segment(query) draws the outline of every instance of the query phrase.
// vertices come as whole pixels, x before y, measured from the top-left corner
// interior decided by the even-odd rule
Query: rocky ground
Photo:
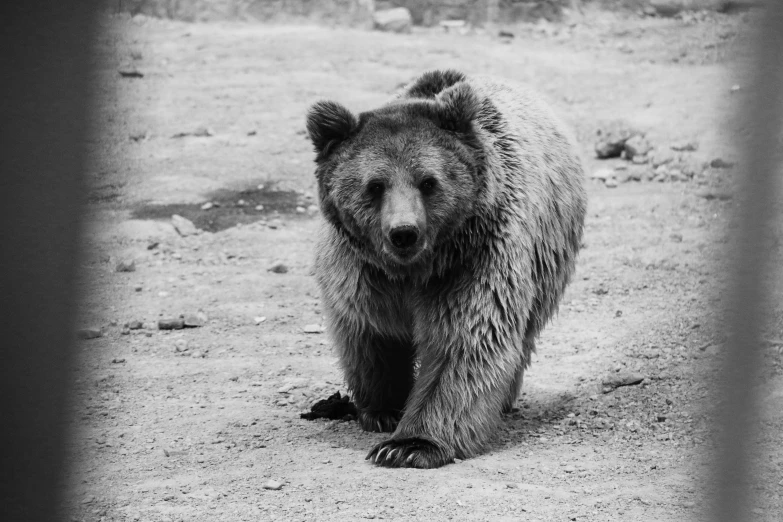
[[[514,37],[422,30],[402,35],[311,26],[189,24],[138,17],[107,19],[100,43],[94,165],[90,176],[88,238],[83,264],[84,298],[79,368],[74,373],[72,462],[66,506],[74,521],[408,520],[673,521],[708,519],[710,403],[725,342],[717,309],[726,284],[723,260],[735,202],[733,178],[742,168],[730,122],[752,91],[747,84],[745,39],[753,15],[685,14],[672,20],[593,11],[577,21],[506,28]],[[310,272],[319,216],[315,205],[311,147],[304,134],[304,112],[315,99],[335,98],[357,111],[377,105],[418,72],[435,66],[498,74],[531,83],[551,98],[575,129],[585,152],[590,200],[584,249],[557,319],[544,331],[516,411],[506,417],[489,453],[435,470],[379,469],[364,461],[364,455],[383,435],[362,432],[353,421],[304,421],[299,416],[316,400],[345,389],[322,324],[318,292]],[[757,520],[779,521],[783,510],[783,313],[781,284],[775,282],[765,338],[761,418],[753,506]],[[772,235],[780,255],[782,229]]]

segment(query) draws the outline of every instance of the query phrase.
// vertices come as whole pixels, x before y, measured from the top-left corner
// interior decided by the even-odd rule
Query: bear
[[[538,335],[554,313],[572,275],[583,232],[586,203],[583,168],[573,140],[552,110],[527,87],[499,78],[466,75],[456,70],[435,70],[420,75],[382,107],[356,115],[338,102],[317,101],[307,113],[307,131],[315,150],[315,176],[323,221],[315,251],[315,276],[320,290],[325,321],[364,431],[391,432],[390,437],[372,448],[366,458],[383,467],[435,468],[485,452],[502,418],[514,405]]]

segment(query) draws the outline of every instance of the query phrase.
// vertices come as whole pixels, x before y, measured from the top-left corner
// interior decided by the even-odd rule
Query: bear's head
[[[310,109],[307,119],[307,129],[316,151],[316,174],[322,213],[330,223],[350,236],[351,241],[387,270],[413,266],[427,261],[436,247],[457,230],[472,213],[483,170],[483,151],[474,123],[482,105],[469,84],[460,82],[427,99],[403,98],[376,110],[363,113],[357,117],[339,103],[319,102]]]

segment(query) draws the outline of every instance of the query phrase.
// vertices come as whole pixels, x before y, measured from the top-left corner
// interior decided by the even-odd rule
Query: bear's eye
[[[379,196],[383,193],[384,189],[384,184],[379,181],[371,181],[367,186],[367,191],[371,196],[375,197]]]
[[[420,190],[425,194],[429,194],[433,191],[435,187],[437,182],[434,178],[427,178],[421,182],[420,186]]]

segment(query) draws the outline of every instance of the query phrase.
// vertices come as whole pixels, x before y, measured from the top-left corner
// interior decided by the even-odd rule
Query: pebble
[[[100,328],[85,328],[77,331],[77,334],[80,339],[92,339],[97,338],[102,336],[102,332]]]
[[[573,473],[577,470],[576,469],[573,465],[569,465],[564,468],[564,472],[569,473]]]
[[[188,344],[187,340],[183,339],[179,339],[174,342],[174,351],[177,352],[183,352],[188,350]]]
[[[307,213],[311,215],[318,213],[318,209],[319,210],[317,205],[312,204],[307,207]]]
[[[262,211],[264,209],[264,205],[260,204],[258,205],[256,205],[255,208],[256,211]]]
[[[698,150],[699,143],[695,142],[689,142],[681,142],[675,143],[670,145],[670,148],[675,151],[682,152],[690,152]]]
[[[181,317],[177,318],[166,318],[158,320],[158,328],[161,330],[169,330],[180,329],[184,328],[184,319]]]
[[[725,160],[721,158],[715,158],[710,161],[710,167],[717,169],[726,169],[734,167],[734,163]]]
[[[322,326],[317,324],[308,324],[303,327],[303,329],[304,333],[313,334],[318,334],[323,332],[324,330]]]
[[[129,259],[125,259],[127,260],[122,260],[118,262],[115,268],[116,272],[135,272],[136,268],[135,260]]]
[[[652,148],[649,142],[645,138],[640,135],[635,135],[627,140],[624,145],[624,150],[627,158],[632,159],[638,156],[645,156]]]
[[[263,316],[256,316],[258,317],[254,317],[254,322],[257,326],[258,325],[265,321],[267,317]]]
[[[281,261],[275,261],[268,269],[268,271],[275,273],[281,274],[286,273],[288,272],[288,268],[286,264],[285,264]]]
[[[198,230],[194,224],[189,220],[179,215],[175,214],[170,218],[174,227],[180,235],[184,237],[197,234]]]
[[[644,381],[645,377],[639,374],[631,373],[624,373],[607,379],[602,382],[602,389],[603,393],[608,393],[622,386],[627,386],[640,384]]]
[[[116,364],[120,363],[124,363],[126,361],[125,358],[113,358],[111,362]]]
[[[270,480],[265,483],[264,482],[263,488],[269,490],[273,490],[277,491],[282,489],[283,485],[281,482],[274,480]]]
[[[212,202],[207,202],[200,206],[201,210],[208,210],[212,208],[214,206]]]
[[[667,419],[668,418],[664,415],[657,415],[656,417],[656,421],[659,422],[665,422]]]
[[[202,358],[204,357],[203,353],[199,350],[196,350],[192,352],[191,357],[194,358]]]
[[[198,312],[194,314],[193,313],[185,315],[183,321],[184,326],[189,327],[200,327],[205,325],[208,319],[207,315],[202,312]]]
[[[615,176],[615,170],[611,168],[602,168],[597,170],[592,173],[591,178],[595,179],[604,180],[611,178]]]
[[[605,187],[610,188],[616,188],[618,185],[617,180],[613,178],[609,178],[604,181],[604,183]]]
[[[136,292],[140,292],[143,291],[143,286],[139,285],[138,285],[134,288]]]
[[[305,207],[299,206],[297,206],[295,210],[296,210],[296,212],[300,214],[304,214],[306,211]]]
[[[142,321],[134,320],[135,321],[131,321],[126,325],[128,329],[133,330],[138,330],[143,328],[143,324]]]

